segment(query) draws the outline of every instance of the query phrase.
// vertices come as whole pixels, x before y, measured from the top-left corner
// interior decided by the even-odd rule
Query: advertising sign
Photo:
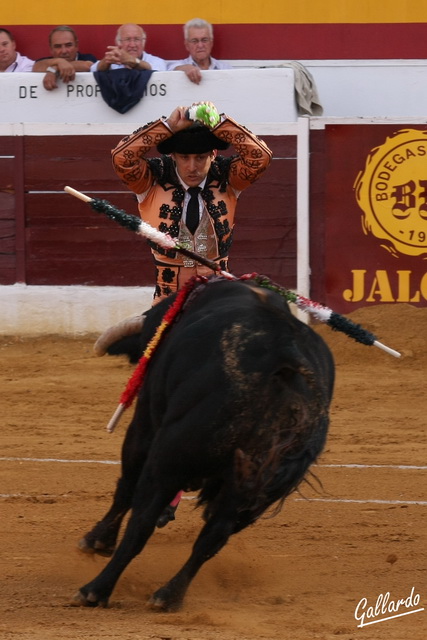
[[[332,125],[326,127],[327,157],[325,212],[325,259],[327,304],[334,309],[348,312],[362,306],[385,303],[408,303],[419,306],[427,306],[427,131],[424,125],[380,125]]]

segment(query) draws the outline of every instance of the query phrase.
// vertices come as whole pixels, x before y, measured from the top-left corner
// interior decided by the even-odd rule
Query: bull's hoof
[[[110,557],[113,555],[115,548],[114,546],[109,546],[105,544],[98,540],[93,540],[88,536],[84,536],[78,543],[78,549],[84,553],[89,554],[95,554],[100,555],[104,557]]]
[[[85,592],[84,587],[75,594],[71,603],[74,606],[91,607],[93,608],[98,606],[104,608],[108,608],[108,599],[102,599],[97,596],[94,592],[89,591]]]
[[[167,587],[163,587],[154,593],[149,600],[147,604],[152,609],[158,611],[173,612],[177,611],[181,608],[183,603],[182,599],[177,599],[172,597]]]

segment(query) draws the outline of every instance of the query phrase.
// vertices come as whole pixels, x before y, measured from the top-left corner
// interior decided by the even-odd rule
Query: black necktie
[[[187,206],[186,217],[186,225],[189,230],[193,236],[199,224],[199,202],[198,195],[201,190],[201,187],[191,187],[187,189],[190,195],[190,199]]]

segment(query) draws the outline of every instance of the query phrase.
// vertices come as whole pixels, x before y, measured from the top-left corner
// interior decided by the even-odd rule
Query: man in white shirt
[[[16,44],[15,39],[12,33],[6,29],[0,29],[0,72],[31,72],[34,64],[34,61],[22,55],[16,51]]]
[[[119,27],[116,37],[116,44],[108,46],[104,58],[92,65],[90,72],[103,71],[123,68],[127,68],[143,70],[167,71],[166,61],[161,58],[148,54],[145,50],[145,45],[147,37],[143,28],[136,24],[130,23]]]
[[[190,55],[185,59],[173,61],[168,64],[168,70],[177,70],[184,71],[190,81],[194,83],[199,84],[202,78],[201,70],[213,70],[232,69],[232,67],[228,62],[217,60],[211,56],[214,41],[213,34],[213,26],[208,22],[199,18],[195,18],[184,24],[184,46]]]

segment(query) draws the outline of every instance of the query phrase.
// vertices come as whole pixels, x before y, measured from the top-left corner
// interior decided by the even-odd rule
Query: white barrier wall
[[[168,116],[176,106],[207,100],[213,102],[220,112],[225,112],[243,124],[251,123],[296,122],[297,116],[294,89],[294,78],[293,69],[268,69],[249,69],[214,71],[204,71],[201,83],[197,85],[189,81],[183,72],[153,72],[146,88],[146,93],[138,104],[124,114],[119,113],[107,105],[100,94],[100,90],[92,73],[78,73],[74,82],[66,84],[59,82],[58,88],[47,92],[42,85],[43,73],[9,73],[0,75],[0,123],[113,123],[125,124],[136,122],[142,124],[155,120],[162,115]]]
[[[98,334],[107,328],[129,316],[139,314],[151,307],[154,287],[122,287],[50,286],[31,286],[17,284],[10,286],[0,286],[0,335],[17,335],[28,336],[57,334],[74,336],[90,333]]]
[[[313,77],[323,109],[323,118],[359,118],[363,117],[396,118],[420,118],[427,121],[427,60],[304,60],[300,61]],[[287,62],[282,60],[242,60],[230,62],[238,68],[255,67],[271,68]]]
[[[312,61],[306,65],[315,79],[324,109],[324,117],[382,117],[392,118],[409,117],[426,118],[427,94],[427,60],[377,60],[341,61]]]
[[[105,104],[92,74],[77,74],[77,81],[68,85],[61,84],[56,91],[46,92],[42,85],[43,74],[0,74],[0,123],[56,122],[61,123],[107,123],[145,122],[155,119],[161,114],[166,116],[178,104],[190,104],[194,101],[209,100],[241,122],[248,123],[294,122],[297,117],[294,89],[293,69],[278,66],[287,61],[275,60],[233,60],[234,69],[225,71],[204,71],[201,84],[196,85],[187,80],[183,72],[157,72],[153,74],[147,89],[147,94],[138,105],[125,114],[119,114]],[[427,90],[427,60],[301,60],[302,63],[311,74],[315,82],[325,118],[358,117],[405,118],[426,118]]]

